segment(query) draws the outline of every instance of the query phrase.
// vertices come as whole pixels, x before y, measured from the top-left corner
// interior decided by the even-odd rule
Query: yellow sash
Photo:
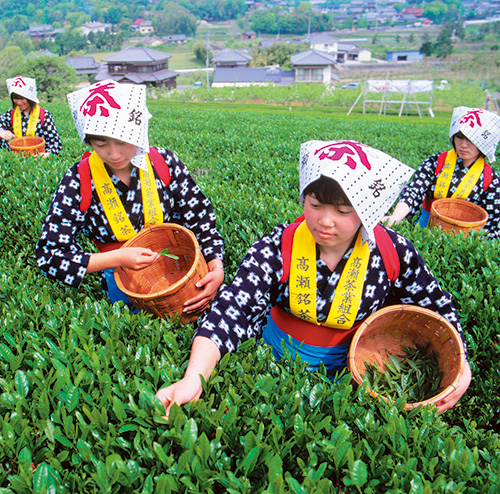
[[[457,154],[455,150],[450,150],[447,153],[444,167],[438,177],[434,194],[434,198],[446,198],[451,183],[451,179],[456,165],[457,158]],[[456,190],[451,197],[461,199],[466,199],[469,195],[483,172],[484,166],[484,160],[481,156],[470,168]]]
[[[290,302],[291,312],[297,317],[306,321],[318,324],[316,310],[316,295],[317,289],[316,278],[316,244],[304,220],[296,229],[293,240],[289,282]],[[368,242],[363,245],[360,232],[359,231],[353,251],[350,255],[337,286],[331,307],[326,322],[321,324],[328,327],[347,330],[352,328],[359,309],[370,253]]]
[[[40,112],[40,108],[37,104],[32,111],[29,118],[26,135],[31,137],[35,136],[35,132],[39,117]],[[21,112],[19,107],[16,106],[13,117],[13,127],[14,133],[17,138],[23,137],[22,128]]]
[[[106,216],[114,234],[119,242],[123,242],[135,236],[136,233],[114,186],[106,169],[103,162],[94,151],[89,158],[89,163],[93,181]],[[147,155],[146,160],[148,167],[147,171],[140,169],[140,177],[145,220],[145,226],[156,224],[163,223],[163,216],[160,203],[159,196],[151,163]]]

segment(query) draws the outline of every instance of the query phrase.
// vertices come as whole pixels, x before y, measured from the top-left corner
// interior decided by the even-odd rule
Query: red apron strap
[[[93,242],[97,248],[100,253],[105,252],[107,252],[119,249],[125,242],[114,242],[104,243],[94,240]]]
[[[446,160],[447,152],[443,152],[439,154],[436,169],[436,176],[438,176],[441,172],[444,167]]]
[[[163,182],[167,188],[171,179],[170,170],[163,157],[156,148],[150,147],[148,155],[152,164],[158,175]]]
[[[493,178],[493,174],[491,166],[489,164],[485,163],[483,171],[484,177],[484,191],[486,191],[491,184]]]
[[[80,211],[84,213],[88,210],[92,199],[92,190],[91,175],[89,161],[89,157],[92,153],[86,152],[82,156],[82,158],[78,166],[78,172],[80,176],[80,193],[81,197],[80,206]]]
[[[307,344],[321,347],[336,346],[350,342],[353,335],[359,326],[358,324],[349,330],[331,328],[324,326],[311,323],[298,318],[276,306],[271,309],[272,319],[281,330],[298,341],[302,341]]]
[[[398,278],[400,270],[400,261],[398,253],[391,238],[385,229],[381,225],[377,225],[374,229],[375,240],[382,257],[385,269],[390,280],[393,282]]]

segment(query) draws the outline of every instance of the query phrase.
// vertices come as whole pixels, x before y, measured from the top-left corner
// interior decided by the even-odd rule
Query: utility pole
[[[208,91],[210,89],[209,84],[209,38],[209,31],[207,32],[206,47],[206,85]]]

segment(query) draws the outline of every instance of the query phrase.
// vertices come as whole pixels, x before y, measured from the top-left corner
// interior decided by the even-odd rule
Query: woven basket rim
[[[41,137],[37,136],[25,136],[17,138],[17,137],[13,139],[8,142],[10,148],[17,150],[25,150],[23,151],[40,148],[42,144],[45,144],[45,139]],[[27,139],[38,142],[34,144],[27,146],[26,145],[20,146],[16,144],[18,142],[27,140]]]
[[[457,354],[460,358],[460,370],[455,377],[452,383],[438,394],[424,401],[407,403],[404,409],[409,410],[415,408],[421,405],[426,405],[438,402],[450,394],[457,389],[466,363],[464,344],[459,334],[452,324],[443,316],[429,309],[418,306],[406,304],[399,304],[385,307],[377,311],[368,317],[360,326],[356,331],[350,345],[348,355],[348,369],[352,374],[353,378],[359,385],[363,385],[363,380],[356,367],[355,362],[355,355],[356,347],[365,330],[373,320],[388,313],[413,312],[428,315],[445,325],[450,330],[452,337],[458,348]],[[364,387],[373,398],[380,398],[389,403],[388,398],[374,391],[368,386]]]
[[[124,287],[119,276],[118,272],[122,267],[115,268],[115,279],[120,290],[124,292],[128,296],[143,301],[147,301],[177,293],[192,276],[197,268],[201,254],[201,252],[196,237],[192,231],[180,225],[173,223],[160,223],[162,224],[153,225],[146,227],[133,237],[125,242],[120,248],[124,248],[127,247],[141,236],[145,236],[151,231],[157,229],[175,229],[180,230],[187,234],[193,240],[195,255],[192,265],[186,274],[180,279],[165,290],[153,292],[146,294],[140,294],[130,291]]]
[[[434,201],[431,206],[431,215],[434,215],[438,219],[450,224],[457,226],[477,227],[485,224],[488,219],[488,213],[480,206],[464,199],[452,198],[442,198]],[[440,205],[446,203],[456,203],[461,204],[480,213],[483,219],[474,221],[461,221],[446,215],[438,211],[437,209]]]

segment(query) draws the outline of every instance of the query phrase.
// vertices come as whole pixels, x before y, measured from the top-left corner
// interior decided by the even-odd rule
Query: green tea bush
[[[92,274],[78,291],[44,279],[36,265],[34,250],[52,194],[65,170],[80,157],[84,149],[75,133],[67,105],[50,106],[65,144],[61,157],[35,160],[0,151],[0,493],[225,493],[323,493],[327,492],[400,493],[490,493],[499,492],[500,456],[499,428],[499,361],[500,253],[498,242],[487,241],[479,234],[450,236],[436,230],[422,230],[405,221],[396,227],[414,243],[444,288],[452,294],[464,329],[473,375],[471,387],[454,409],[439,416],[433,407],[404,412],[404,397],[391,404],[372,399],[363,389],[354,387],[348,374],[331,384],[324,369],[311,374],[298,357],[288,355],[279,363],[261,342],[247,341],[238,351],[223,358],[206,384],[202,400],[172,409],[168,425],[162,417],[165,410],[153,394],[160,387],[178,380],[185,373],[194,326],[156,319],[146,314],[131,314],[120,304],[110,304],[101,295],[97,276]],[[302,212],[298,199],[298,160],[300,143],[310,139],[354,139],[381,149],[416,167],[426,156],[446,148],[448,122],[388,119],[380,120],[222,111],[182,110],[159,102],[151,104],[151,144],[173,149],[192,172],[203,191],[212,200],[225,241],[227,281],[231,279],[248,246],[278,223],[291,221]]]

